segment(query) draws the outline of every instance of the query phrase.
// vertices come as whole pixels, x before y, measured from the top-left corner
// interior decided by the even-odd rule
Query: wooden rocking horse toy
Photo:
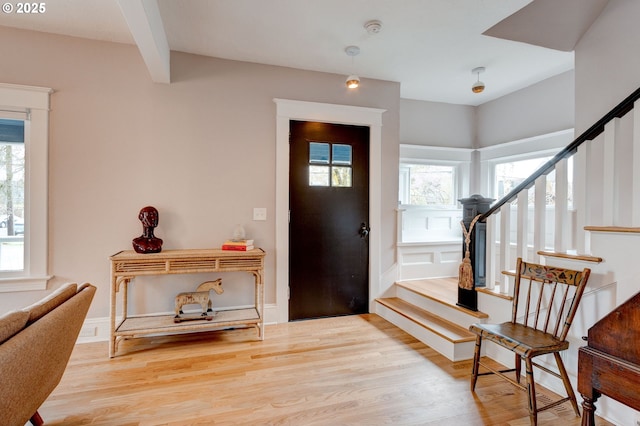
[[[212,304],[210,296],[210,290],[214,290],[218,294],[223,294],[222,282],[221,278],[216,280],[203,282],[197,288],[195,292],[185,292],[178,294],[175,298],[175,313],[174,322],[178,322],[194,320],[204,320],[211,321],[215,315],[212,308]],[[189,305],[192,304],[199,304],[202,308],[202,313],[199,315],[185,315],[182,309],[184,305]]]

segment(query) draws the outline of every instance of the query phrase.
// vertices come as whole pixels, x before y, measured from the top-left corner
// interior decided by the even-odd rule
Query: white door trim
[[[369,214],[370,227],[372,231],[369,235],[369,308],[373,313],[373,302],[380,292],[381,224],[381,175],[382,115],[386,110],[381,109],[281,99],[273,99],[277,106],[276,137],[276,276],[276,297],[277,323],[288,323],[289,316],[288,307],[289,291],[288,287],[289,279],[288,269],[289,249],[289,120],[313,121],[340,124],[362,125],[370,127]]]

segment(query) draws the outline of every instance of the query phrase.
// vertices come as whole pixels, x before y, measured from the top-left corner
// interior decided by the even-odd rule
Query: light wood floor
[[[377,316],[371,314],[297,322],[267,327],[265,341],[257,341],[255,330],[239,330],[192,335],[135,339],[121,342],[119,356],[109,360],[107,342],[77,345],[61,383],[41,408],[40,412],[48,426],[100,425],[457,425],[528,425],[526,394],[498,378],[489,376],[480,378],[475,394],[469,391],[470,362],[452,363],[409,335]],[[580,421],[566,404],[539,414],[540,425],[579,425]],[[550,393],[540,388],[540,401],[548,400]]]

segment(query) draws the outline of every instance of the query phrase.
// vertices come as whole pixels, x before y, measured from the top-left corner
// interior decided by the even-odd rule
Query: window
[[[494,170],[494,198],[500,199],[512,190],[552,158],[551,156],[547,156],[514,161],[496,163]],[[555,170],[547,175],[546,186],[546,205],[551,206],[555,205]],[[569,201],[569,205],[572,205],[572,197],[573,191],[572,187],[573,167],[573,156],[568,161],[568,172],[569,186],[568,191]],[[534,195],[532,190],[529,194],[529,201],[532,205]]]
[[[552,157],[538,157],[538,158],[498,163],[495,166],[495,171],[494,194],[495,198],[500,199],[531,175],[539,168],[548,161]]]
[[[351,145],[322,142],[309,142],[309,185],[313,186],[352,187],[352,149]]]
[[[453,206],[457,203],[456,184],[456,167],[449,165],[421,164],[410,164],[404,163],[400,165],[400,203],[407,205],[432,206]]]
[[[47,234],[48,119],[50,89],[4,84],[0,85],[0,291],[16,291],[44,289],[50,276],[47,275]]]
[[[0,272],[7,271],[20,271],[24,269],[24,202],[25,180],[24,120],[22,120],[0,118]]]
[[[457,200],[469,194],[470,168],[472,150],[468,149],[438,147],[419,145],[400,144],[399,182],[399,207],[398,211],[399,241],[404,243],[425,242],[442,242],[459,241],[461,237],[460,219],[462,218],[462,209]]]

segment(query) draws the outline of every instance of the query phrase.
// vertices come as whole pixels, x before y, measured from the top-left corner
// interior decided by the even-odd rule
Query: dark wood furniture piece
[[[587,338],[588,346],[580,348],[578,354],[578,391],[583,397],[583,413],[582,426],[595,425],[595,402],[602,394],[610,397],[636,410],[640,409],[640,292],[599,321],[589,329]]]
[[[580,415],[575,395],[559,352],[568,349],[570,343],[566,339],[591,271],[586,268],[582,271],[578,271],[555,267],[524,262],[518,257],[516,269],[511,321],[500,324],[472,324],[469,329],[477,335],[470,391],[474,392],[478,375],[496,374],[528,393],[530,419],[531,425],[537,425],[537,413],[568,401],[572,404],[576,417]],[[534,366],[562,380],[568,396],[538,409],[535,395]],[[497,370],[480,361],[482,339],[493,342],[515,353],[515,369]],[[557,372],[535,362],[532,359],[543,354],[553,354],[557,367]],[[521,383],[521,361],[525,360],[526,376],[526,386]],[[489,372],[479,373],[480,366],[484,367]],[[515,372],[515,378],[509,377],[507,372]]]

